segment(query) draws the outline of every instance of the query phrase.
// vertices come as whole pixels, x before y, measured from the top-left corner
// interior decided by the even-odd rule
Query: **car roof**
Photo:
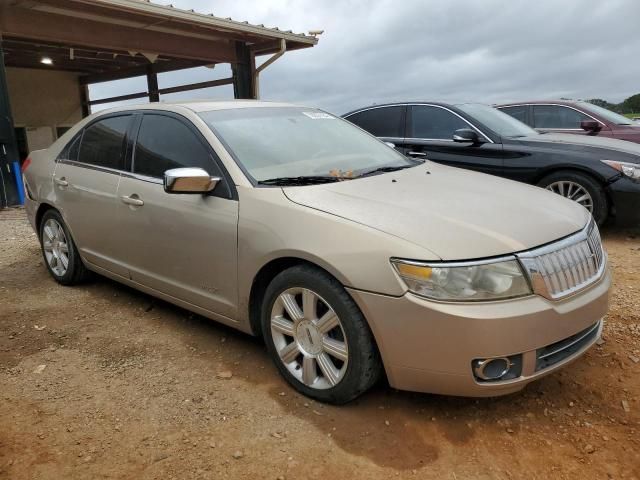
[[[583,103],[578,100],[555,100],[551,99],[549,100],[543,100],[521,101],[517,102],[503,103],[495,104],[496,107],[515,106],[533,104],[549,104],[570,105],[574,105],[578,103]]]
[[[201,100],[190,100],[175,102],[157,102],[138,104],[125,105],[103,110],[96,112],[99,115],[135,110],[152,110],[179,111],[183,109],[187,109],[196,112],[200,112],[216,110],[247,108],[280,107],[289,107],[302,106],[283,102],[277,102],[253,100],[222,100],[216,101],[199,99]]]
[[[423,104],[445,107],[450,108],[466,104],[483,104],[480,102],[460,101],[454,102],[432,101],[418,100],[416,101],[403,101],[379,104],[375,104],[363,107],[358,108],[348,112],[342,115],[343,117],[366,110],[384,107],[397,106],[416,104],[418,105]]]

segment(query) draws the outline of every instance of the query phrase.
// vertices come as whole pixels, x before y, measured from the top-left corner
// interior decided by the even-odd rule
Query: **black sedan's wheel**
[[[262,330],[268,350],[280,372],[294,388],[304,394],[320,401],[338,404],[348,402],[363,393],[377,381],[381,372],[381,364],[375,342],[363,315],[342,286],[333,278],[321,270],[308,266],[297,266],[284,271],[275,277],[267,289],[262,306]]]
[[[608,216],[608,205],[603,186],[590,176],[578,172],[568,171],[558,171],[542,179],[537,185],[541,187],[563,196],[580,204],[584,207],[592,214],[598,225],[603,225]]]
[[[58,211],[52,209],[45,212],[40,223],[40,230],[39,234],[43,255],[47,268],[54,279],[58,282],[64,285],[71,285],[76,284],[84,280],[88,275],[88,271],[82,262],[69,231],[62,217]]]

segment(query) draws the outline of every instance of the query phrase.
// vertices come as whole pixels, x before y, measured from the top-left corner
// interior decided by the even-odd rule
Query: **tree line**
[[[631,96],[619,103],[612,103],[605,100],[599,98],[587,100],[589,102],[604,108],[623,114],[637,113],[640,112],[640,93]]]

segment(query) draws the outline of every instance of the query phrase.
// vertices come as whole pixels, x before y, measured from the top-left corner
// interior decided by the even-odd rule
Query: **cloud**
[[[602,98],[617,102],[639,91],[640,65],[640,35],[637,24],[640,13],[640,2],[633,0],[609,0],[602,2],[539,0],[458,0],[454,2],[435,0],[346,0],[340,1],[288,0],[256,1],[240,0],[173,0],[173,6],[240,20],[302,32],[315,29],[325,29],[317,47],[287,53],[261,74],[261,94],[263,99],[288,101],[321,107],[338,114],[360,106],[398,100],[473,100],[487,103],[538,98]],[[214,70],[200,69],[160,75],[160,85],[187,83],[228,76],[228,66],[219,65]],[[90,92],[94,98],[146,90],[143,78],[93,86]],[[232,98],[231,87],[184,93],[164,98],[191,97]]]

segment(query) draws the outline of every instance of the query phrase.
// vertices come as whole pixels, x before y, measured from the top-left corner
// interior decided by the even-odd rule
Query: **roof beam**
[[[127,78],[147,75],[147,69],[146,64],[138,67],[125,68],[93,74],[91,74],[80,77],[80,83],[84,85],[105,82]],[[159,73],[198,67],[206,65],[205,63],[189,62],[175,60],[154,64],[154,72]]]
[[[16,37],[43,41],[60,42],[74,45],[119,50],[124,52],[132,50],[157,53],[166,56],[211,62],[236,62],[235,47],[227,42],[216,42],[166,33],[159,33],[143,29],[105,23],[93,20],[72,17],[17,7],[13,7],[5,5],[0,6],[0,33],[6,37]]]

